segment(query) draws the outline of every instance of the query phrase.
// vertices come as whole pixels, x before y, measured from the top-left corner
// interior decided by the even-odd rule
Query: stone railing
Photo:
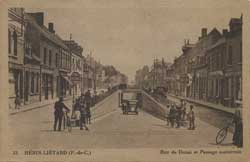
[[[142,92],[142,102],[143,104],[141,109],[156,117],[161,119],[164,120],[166,119],[166,106],[164,106],[164,105],[160,103],[151,96],[145,92]]]

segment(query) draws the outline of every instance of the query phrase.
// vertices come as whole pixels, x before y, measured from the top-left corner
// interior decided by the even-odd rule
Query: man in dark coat
[[[55,102],[54,109],[55,110],[54,113],[54,131],[56,131],[57,125],[58,121],[59,122],[58,127],[58,131],[61,131],[61,127],[62,121],[64,114],[64,110],[63,112],[64,108],[68,113],[70,110],[63,102],[63,97],[61,97],[60,96],[59,101]]]
[[[86,107],[85,107],[87,114],[87,116],[85,116],[86,123],[89,124],[91,123],[91,112],[90,108],[92,103],[92,100],[90,90],[89,90],[85,93],[84,97],[85,96]]]
[[[179,122],[181,122],[182,108],[179,104],[177,107],[176,105],[176,124],[177,124],[176,128],[179,128],[181,123]]]
[[[89,130],[87,126],[86,125],[86,121],[87,113],[86,104],[85,100],[81,100],[80,105],[80,131],[81,129],[82,131],[84,126],[85,130]]]
[[[194,130],[195,128],[195,115],[193,109],[193,105],[190,105],[190,111],[188,113],[189,129],[188,127],[189,130]]]
[[[174,106],[175,105],[171,105],[171,107],[169,111],[169,118],[172,129],[174,126],[174,124],[176,116],[176,110]]]
[[[91,94],[89,89],[85,94],[85,96],[84,94],[85,100],[88,105],[86,106],[90,106],[91,102]]]
[[[237,146],[238,147],[242,147],[243,145],[243,126],[242,121],[241,114],[240,110],[236,110],[234,115],[233,122],[235,125],[233,137],[233,144]]]

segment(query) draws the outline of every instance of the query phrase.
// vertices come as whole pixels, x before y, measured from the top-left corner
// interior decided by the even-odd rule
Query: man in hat
[[[243,145],[243,127],[241,114],[240,110],[235,110],[235,113],[233,118],[234,128],[233,140],[233,144],[237,146],[238,147],[242,147]]]
[[[176,128],[179,128],[181,123],[181,121],[182,109],[181,105],[177,105],[176,108],[176,124],[177,124]]]
[[[176,116],[176,109],[174,105],[172,104],[170,109],[169,112],[169,119],[172,129],[174,126],[174,124]]]
[[[86,125],[87,111],[86,106],[86,102],[84,98],[80,103],[80,131],[81,129],[82,131],[84,126],[85,130],[89,130],[87,126]]]
[[[54,124],[54,131],[56,131],[57,125],[58,121],[59,122],[58,127],[58,131],[61,131],[61,127],[62,121],[64,114],[64,110],[63,112],[64,108],[68,113],[70,110],[63,102],[63,97],[60,97],[58,101],[55,102],[54,109],[54,119],[55,117]]]
[[[194,130],[195,128],[195,115],[193,109],[193,105],[190,105],[190,111],[188,113],[189,129],[188,127],[189,130]]]
[[[169,127],[170,119],[170,105],[167,105],[166,114],[167,127],[168,125]]]

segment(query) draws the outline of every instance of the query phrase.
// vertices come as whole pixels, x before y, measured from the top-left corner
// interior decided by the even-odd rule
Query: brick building
[[[26,13],[25,17],[27,22],[26,28],[25,41],[26,45],[25,48],[25,83],[25,103],[31,103],[40,101],[53,99],[60,96],[65,96],[70,95],[70,85],[69,80],[67,75],[70,71],[70,55],[68,47],[64,44],[62,40],[55,32],[53,23],[49,23],[47,28],[44,24],[44,12],[38,12],[36,13]]]
[[[230,20],[229,27],[229,32],[226,33],[226,48],[225,67],[224,88],[224,93],[223,91],[224,97],[224,101],[225,105],[232,107],[234,107],[238,106],[242,104],[242,20],[243,22],[242,16],[239,18],[233,18]]]
[[[84,88],[82,84],[83,84],[83,74],[84,74],[82,69],[83,67],[83,54],[82,56],[83,49],[81,46],[74,41],[72,40],[65,40],[64,42],[68,47],[70,51],[70,55],[71,64],[70,62],[71,67],[71,71],[69,75],[70,79],[71,77],[71,82],[73,83],[72,88],[72,94],[76,95],[74,96],[79,96],[83,91],[84,93]]]
[[[24,71],[23,67],[24,61],[23,63],[24,51],[24,35],[25,29],[24,24],[25,26],[24,19],[24,9],[22,8],[9,8],[8,11],[8,54],[9,62],[8,60],[9,72],[9,104],[10,108],[14,108],[15,106],[15,101],[16,97],[20,98],[22,105],[24,102]]]
[[[184,46],[182,48],[182,54],[178,57],[175,58],[173,64],[167,67],[164,79],[169,93],[176,95],[218,104],[221,104],[228,107],[238,107],[242,105],[242,16],[239,18],[232,18],[229,23],[229,31],[224,28],[221,34],[215,27],[207,34],[207,28],[201,28],[201,35],[195,44],[190,44],[189,40],[185,40]],[[153,83],[153,85],[158,85],[158,83],[163,83],[161,77],[157,77],[159,72],[154,61],[154,65],[152,69],[148,74],[149,78]],[[139,81],[143,83],[143,80]]]

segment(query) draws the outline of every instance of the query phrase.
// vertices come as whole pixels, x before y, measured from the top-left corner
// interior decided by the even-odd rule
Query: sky
[[[72,5],[64,6],[49,8],[45,7],[37,8],[27,8],[26,11],[29,12],[44,11],[45,15],[45,27],[49,22],[53,22],[56,33],[63,39],[68,39],[72,33],[72,39],[79,43],[84,49],[83,55],[87,55],[91,50],[93,58],[105,65],[113,65],[121,72],[128,76],[129,80],[133,80],[137,70],[145,65],[151,66],[154,58],[163,58],[168,62],[173,62],[173,59],[181,54],[181,48],[184,43],[184,39],[190,39],[190,43],[195,43],[198,39],[201,33],[201,28],[208,28],[208,33],[215,27],[220,31],[225,28],[228,28],[228,24],[231,17],[239,18],[243,12],[240,5],[239,0],[219,0],[215,1],[209,0],[204,0],[200,1],[194,0],[177,0],[173,1],[165,0],[154,1],[148,0],[143,1],[141,0],[135,1],[105,0],[95,1],[86,5],[78,6]]]

